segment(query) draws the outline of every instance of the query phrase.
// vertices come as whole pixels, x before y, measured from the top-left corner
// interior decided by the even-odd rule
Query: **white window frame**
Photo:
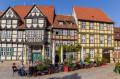
[[[7,55],[11,55],[11,48],[7,48],[6,56]]]
[[[81,43],[86,43],[86,35],[81,35]]]
[[[6,30],[2,30],[1,37],[2,38],[6,38]]]
[[[23,31],[18,31],[18,38],[23,38]]]
[[[93,30],[94,28],[94,23],[90,23],[90,30]]]
[[[33,30],[29,30],[28,33],[28,38],[34,38],[34,31]]]
[[[107,30],[111,30],[111,24],[107,24]]]
[[[104,42],[104,35],[101,35],[100,38],[100,44],[103,44]]]
[[[111,45],[112,41],[111,36],[108,36],[107,40],[108,39],[107,41],[109,45],[110,43]]]
[[[33,24],[37,24],[38,23],[38,19],[37,18],[33,18]]]
[[[37,30],[36,33],[36,38],[42,38],[42,30]]]
[[[100,23],[100,30],[104,30],[104,24],[102,23]]]
[[[74,41],[70,41],[70,46],[74,46]]]
[[[56,40],[55,42],[55,46],[57,46],[57,48],[60,44],[60,41]]]
[[[74,30],[70,30],[70,36],[74,36]]]
[[[63,25],[65,23],[62,21],[58,21],[59,26],[60,25]]]
[[[6,48],[1,48],[1,55],[4,56],[6,55]]]
[[[81,22],[81,29],[85,29],[86,27],[86,22]]]
[[[66,36],[67,36],[67,30],[63,30],[63,35]]]
[[[90,35],[90,43],[94,43],[94,35]]]
[[[69,25],[73,25],[73,22],[72,21],[68,21],[67,24]]]
[[[6,38],[10,39],[12,35],[12,31],[6,31]]]
[[[90,58],[94,58],[94,49],[90,49]]]
[[[63,41],[63,46],[67,46],[67,41]]]
[[[7,25],[11,25],[12,21],[13,20],[6,20]]]

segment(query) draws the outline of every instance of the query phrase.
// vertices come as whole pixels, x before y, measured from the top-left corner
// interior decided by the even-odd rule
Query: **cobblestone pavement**
[[[64,72],[53,74],[49,76],[49,75],[44,76],[32,77],[21,77],[17,75],[17,72],[13,77],[12,74],[11,64],[5,64],[1,63],[3,64],[0,63],[0,79],[120,79],[120,74],[113,73],[115,72],[113,71],[114,69],[115,64],[108,64],[110,65],[95,68],[87,69],[81,69],[76,71],[68,72],[69,73]]]

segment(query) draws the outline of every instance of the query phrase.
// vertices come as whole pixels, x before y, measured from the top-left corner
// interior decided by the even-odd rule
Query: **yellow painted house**
[[[93,8],[81,7],[77,6],[73,6],[72,16],[73,16],[75,20],[78,27],[78,44],[79,42],[82,48],[81,49],[81,50],[78,55],[78,57],[80,60],[82,56],[84,59],[87,55],[88,54],[89,54],[92,61],[94,61],[96,56],[99,55],[100,58],[104,58],[103,57],[107,59],[112,63],[113,62],[113,58],[114,42],[114,21],[113,21],[106,15],[102,9]]]

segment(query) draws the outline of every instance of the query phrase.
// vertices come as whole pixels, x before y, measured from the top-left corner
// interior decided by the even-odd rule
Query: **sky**
[[[51,5],[55,6],[55,13],[58,14],[62,14],[67,15],[72,13],[72,7],[75,6],[89,7],[94,8],[99,8],[103,10],[115,23],[114,27],[115,26],[116,27],[120,27],[120,0],[0,0],[0,11],[5,11],[9,6],[14,7],[16,5],[33,5],[34,2],[36,5]]]

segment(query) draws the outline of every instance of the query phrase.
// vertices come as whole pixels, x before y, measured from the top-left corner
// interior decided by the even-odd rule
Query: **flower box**
[[[69,70],[68,71],[69,67],[64,67],[64,72],[68,72]]]
[[[106,63],[101,64],[104,66],[106,66]]]

